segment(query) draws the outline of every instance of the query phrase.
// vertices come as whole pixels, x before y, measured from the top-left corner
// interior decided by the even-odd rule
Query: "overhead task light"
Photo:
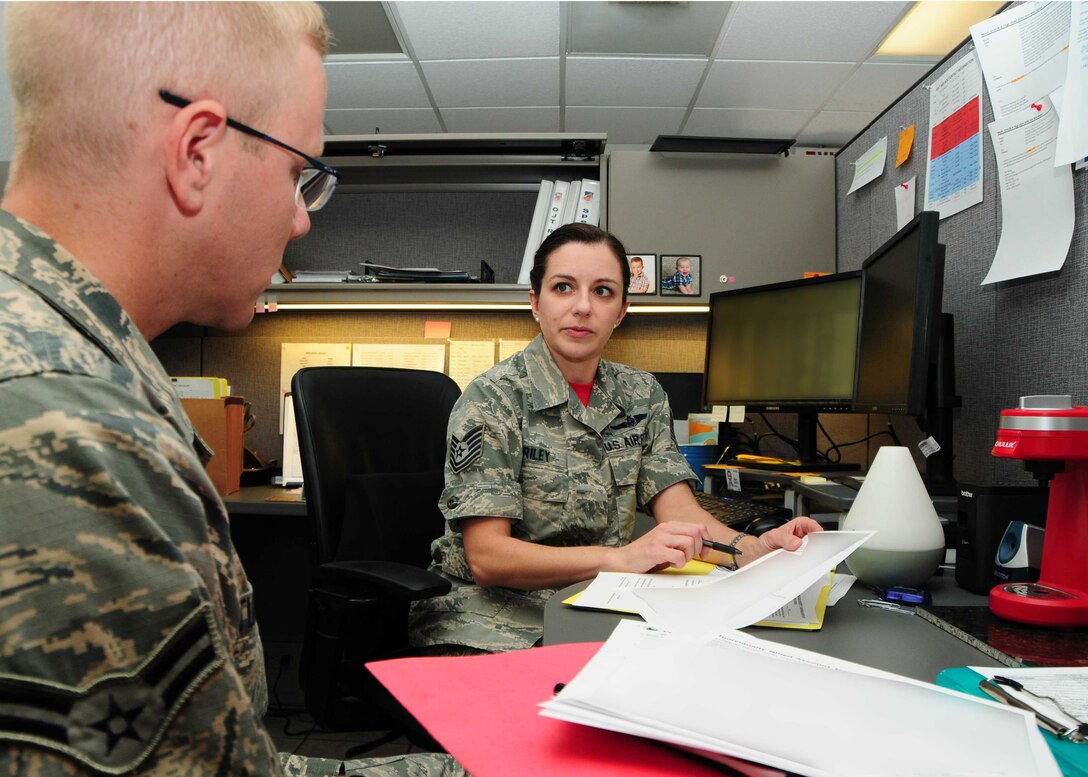
[[[649,149],[654,152],[771,154],[788,155],[789,150],[795,143],[797,139],[735,138],[674,135],[659,135]]]
[[[970,35],[970,27],[991,17],[1004,6],[1005,2],[938,2],[930,0],[923,0],[916,3],[889,34],[876,52],[877,56],[943,57],[953,50]]]
[[[531,309],[529,302],[483,303],[456,303],[446,302],[424,303],[388,302],[277,302],[274,308],[280,311],[322,311],[329,312],[342,311],[377,310],[400,311],[440,310],[451,312],[464,311],[527,311]],[[682,314],[709,313],[709,305],[695,305],[641,304],[629,306],[628,313],[649,314]],[[270,301],[263,301],[263,307],[272,309]],[[258,300],[258,307],[262,307],[262,301]]]

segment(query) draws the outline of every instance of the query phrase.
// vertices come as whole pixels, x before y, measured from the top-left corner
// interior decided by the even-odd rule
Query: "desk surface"
[[[229,515],[233,516],[240,515],[297,516],[306,517],[306,505],[304,501],[292,499],[286,501],[282,498],[293,496],[294,491],[276,486],[248,486],[223,498]]]
[[[959,666],[1001,666],[990,657],[917,616],[856,605],[858,598],[872,598],[872,592],[857,582],[838,604],[827,610],[823,628],[817,632],[763,627],[749,627],[745,631],[767,640],[806,649],[932,683],[941,669]],[[606,640],[619,619],[632,616],[574,608],[562,603],[564,599],[588,586],[588,581],[562,589],[547,602],[544,615],[544,644]],[[958,587],[950,576],[936,576],[926,587],[933,595],[935,603],[953,605],[986,605],[986,597],[972,594]]]
[[[825,478],[827,483],[802,483],[802,475],[798,473],[788,473],[765,469],[749,468],[718,464],[703,465],[704,473],[711,478],[724,477],[725,469],[737,469],[743,478],[778,484],[787,489],[795,491],[813,502],[835,510],[844,512],[849,510],[860,487],[860,481],[849,481],[856,483],[856,487],[851,487],[833,479],[843,480],[862,473],[849,472],[835,473],[822,473],[816,472],[807,474]],[[932,500],[938,513],[955,515],[958,504],[958,496],[933,496]]]

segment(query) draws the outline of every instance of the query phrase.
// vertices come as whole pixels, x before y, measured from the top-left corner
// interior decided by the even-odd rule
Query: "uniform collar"
[[[169,419],[187,439],[193,439],[192,429],[161,364],[131,318],[98,279],[68,251],[40,229],[4,210],[0,210],[0,249],[0,272],[5,273],[35,293],[99,348],[108,358],[127,369],[139,378],[143,394],[159,414]]]
[[[534,408],[540,410],[567,404],[572,416],[599,433],[622,413],[627,413],[629,399],[621,392],[616,376],[616,367],[605,359],[601,360],[594,378],[594,385],[588,406],[583,406],[570,387],[544,343],[542,334],[538,336],[523,350]]]

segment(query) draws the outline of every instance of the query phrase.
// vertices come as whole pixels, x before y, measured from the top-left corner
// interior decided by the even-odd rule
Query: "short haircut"
[[[23,163],[44,170],[84,173],[121,168],[132,160],[128,137],[137,137],[159,99],[158,89],[165,89],[192,100],[211,98],[222,102],[232,117],[255,125],[283,105],[287,80],[297,66],[298,44],[306,40],[322,57],[327,53],[330,36],[321,7],[311,2],[16,2],[7,4],[4,21],[7,69],[12,87],[15,138],[11,178],[16,178]]]
[[[644,265],[644,263],[641,257],[635,256],[630,258],[630,262],[632,263],[636,262],[640,264],[640,265]]]
[[[534,264],[530,274],[530,284],[535,294],[540,296],[543,278],[546,273],[548,259],[552,253],[567,243],[604,244],[616,258],[621,270],[622,284],[622,299],[627,300],[627,288],[630,282],[630,269],[626,257],[627,252],[620,240],[610,233],[596,226],[582,223],[562,225],[551,233],[541,244],[534,256]]]

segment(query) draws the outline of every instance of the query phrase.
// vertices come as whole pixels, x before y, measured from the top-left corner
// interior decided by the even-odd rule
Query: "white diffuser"
[[[908,449],[904,447],[885,446],[880,448],[842,525],[842,530],[869,530],[877,532],[870,540],[850,555],[846,562],[849,569],[862,583],[875,586],[920,586],[935,572],[944,557],[944,536],[940,521]]]

